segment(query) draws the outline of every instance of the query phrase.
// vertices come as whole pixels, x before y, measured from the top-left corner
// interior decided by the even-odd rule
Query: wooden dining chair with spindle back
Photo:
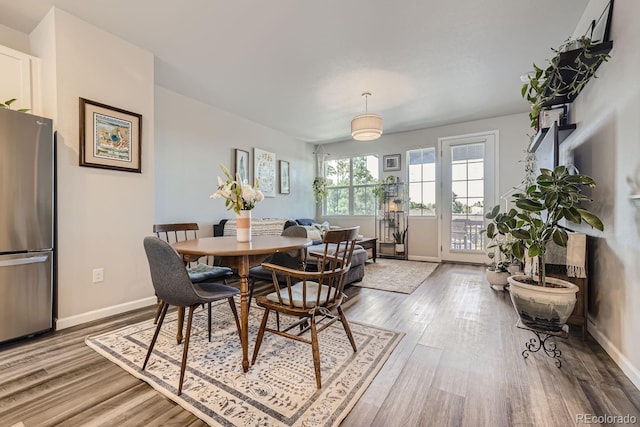
[[[252,365],[256,361],[264,336],[265,331],[306,343],[311,344],[317,389],[321,388],[320,361],[320,352],[318,340],[318,333],[340,320],[354,352],[358,349],[341,305],[346,296],[343,292],[345,274],[350,270],[351,258],[360,227],[353,228],[329,230],[324,237],[324,251],[320,253],[309,252],[309,256],[318,257],[318,271],[303,271],[270,263],[262,263],[263,267],[272,273],[274,292],[256,298],[256,304],[265,309],[253,352]],[[284,330],[267,327],[268,318],[271,311],[291,316],[292,321]],[[310,331],[310,339],[306,337],[306,331]],[[285,286],[280,288],[283,278]],[[303,329],[297,329],[301,324]]]

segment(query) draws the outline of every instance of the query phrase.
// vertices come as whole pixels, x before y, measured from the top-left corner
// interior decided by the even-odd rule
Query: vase
[[[241,210],[236,219],[236,236],[238,242],[248,242],[252,240],[251,225],[251,210]]]

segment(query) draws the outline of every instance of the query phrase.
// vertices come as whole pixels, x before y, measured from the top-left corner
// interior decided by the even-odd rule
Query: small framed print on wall
[[[400,164],[401,158],[401,154],[396,154],[392,155],[387,155],[383,156],[383,171],[397,171],[401,170],[401,166]]]
[[[268,152],[254,147],[254,179],[258,181],[259,188],[263,193],[265,197],[276,197],[276,157],[274,153]]]
[[[239,149],[235,149],[235,173],[240,176],[240,179],[243,184],[249,184],[249,152]]]
[[[280,181],[279,190],[280,194],[290,194],[290,174],[289,163],[288,161],[280,160],[279,163],[279,175]]]
[[[142,115],[82,98],[80,98],[80,134],[79,165],[82,166],[130,172],[141,173],[141,141]]]

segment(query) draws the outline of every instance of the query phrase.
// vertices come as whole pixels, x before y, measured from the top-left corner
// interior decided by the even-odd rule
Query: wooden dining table
[[[173,243],[174,250],[183,255],[189,255],[214,256],[219,263],[237,270],[240,280],[240,284],[241,326],[240,330],[242,349],[242,363],[243,369],[246,373],[249,367],[248,352],[248,281],[249,269],[260,264],[267,256],[276,252],[287,252],[299,249],[302,257],[302,250],[311,244],[311,240],[303,237],[268,236],[254,236],[250,242],[237,242],[236,237],[231,237],[207,237]],[[178,321],[178,342],[182,341],[182,319]]]

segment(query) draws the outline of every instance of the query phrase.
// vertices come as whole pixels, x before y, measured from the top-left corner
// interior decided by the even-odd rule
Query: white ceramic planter
[[[561,287],[545,287],[523,283],[519,279],[527,279],[525,275],[517,275],[508,278],[511,300],[524,325],[548,331],[559,331],[572,313],[576,302],[576,294],[579,288],[574,284],[564,280],[546,277],[547,283],[556,285]]]
[[[496,290],[502,291],[508,283],[508,278],[510,274],[509,272],[494,271],[487,269],[486,272],[486,276],[487,280],[492,288]]]
[[[399,254],[400,253],[404,253],[405,249],[405,245],[403,244],[395,244],[395,252]]]

